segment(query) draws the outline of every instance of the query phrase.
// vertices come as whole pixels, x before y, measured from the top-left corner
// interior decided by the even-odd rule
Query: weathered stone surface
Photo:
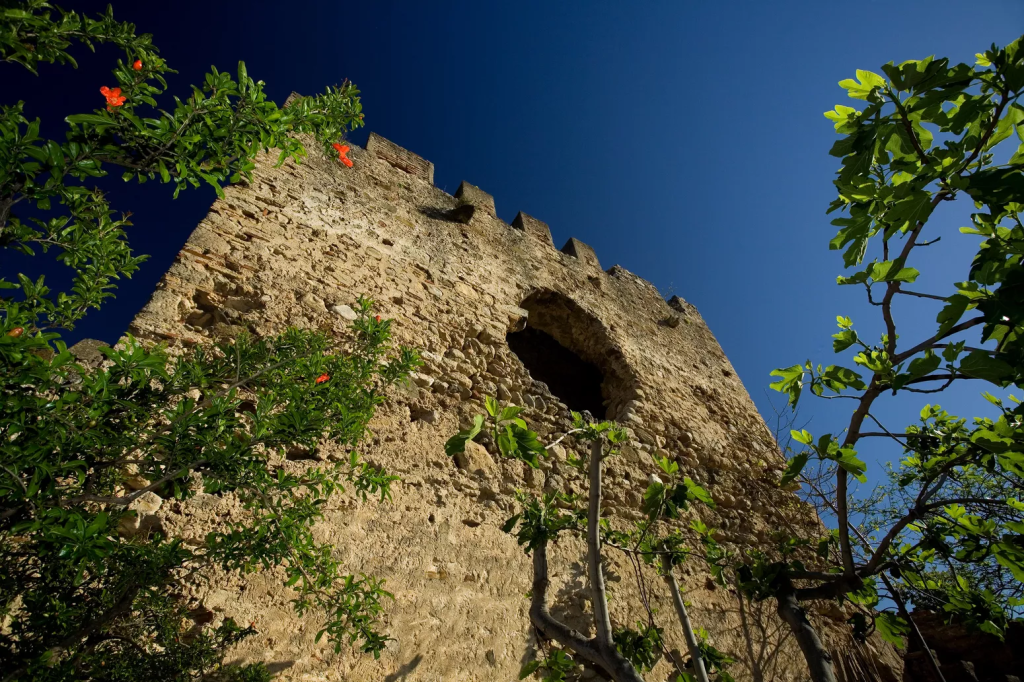
[[[109,347],[108,343],[94,339],[83,339],[72,346],[68,349],[78,362],[86,366],[99,367],[107,357],[98,349]]]
[[[454,458],[457,466],[461,469],[470,473],[487,476],[493,474],[495,466],[494,461],[483,446],[473,441],[468,441],[464,451],[456,454]]]
[[[341,304],[331,306],[331,311],[346,320],[353,321],[357,319],[358,315],[350,306]]]
[[[583,453],[587,445],[568,438],[535,470],[519,462],[496,461],[477,443],[457,462],[445,454],[444,443],[471,415],[483,413],[483,389],[525,409],[521,416],[549,442],[571,430],[570,403],[510,350],[505,337],[528,326],[545,333],[602,374],[597,418],[611,418],[636,429],[620,454],[608,460],[606,518],[618,530],[634,521],[649,474],[659,471],[651,454],[667,452],[691,476],[735,504],[714,510],[694,507],[680,523],[684,531],[698,517],[730,541],[767,549],[771,531],[785,522],[816,538],[822,523],[776,483],[784,461],[732,367],[696,309],[679,299],[668,304],[649,283],[617,266],[603,272],[592,249],[573,239],[561,253],[548,242],[539,221],[510,225],[495,217],[493,197],[467,183],[456,198],[431,185],[433,165],[376,135],[366,151],[352,146],[353,169],[312,152],[302,166],[289,162],[274,169],[275,155],[262,158],[250,184],[226,187],[130,330],[141,338],[169,344],[171,350],[249,329],[264,335],[295,325],[344,333],[360,294],[379,302],[376,312],[391,319],[396,342],[423,350],[424,367],[380,409],[359,452],[370,462],[400,476],[391,501],[333,505],[316,532],[333,546],[346,571],[383,577],[395,599],[384,604],[389,633],[398,640],[376,660],[344,647],[338,655],[315,638],[317,627],[294,616],[280,575],[270,571],[246,576],[215,572],[209,585],[189,587],[217,617],[255,623],[261,637],[244,641],[231,656],[276,665],[281,680],[458,681],[513,680],[535,645],[527,611],[532,572],[530,559],[500,525],[516,511],[515,489],[587,493],[586,478],[567,464],[568,452]],[[807,674],[796,644],[784,632],[770,604],[740,608],[734,593],[705,581],[707,575],[697,568],[680,574],[695,625],[711,630],[715,645],[738,660],[731,670],[738,680],[802,681]],[[568,537],[550,549],[555,613],[582,632],[588,630],[583,544]],[[229,492],[162,506],[157,515],[167,532],[195,545],[243,508]],[[813,611],[810,616],[846,671],[882,671],[860,679],[892,679],[900,664],[892,648],[875,638],[855,648],[845,625]],[[628,627],[645,618],[628,561],[613,553],[607,557],[609,573],[618,576],[610,606],[613,623]],[[669,648],[686,649],[669,616],[673,605],[654,572],[646,574]],[[475,210],[467,224],[450,221],[450,212],[462,204]],[[329,461],[349,454],[330,442],[316,448]],[[671,667],[663,660],[648,679],[667,679]],[[297,471],[311,462],[285,460],[282,465]],[[672,328],[663,322],[671,314],[686,321]]]
[[[120,519],[117,531],[123,536],[129,537],[155,525],[154,521],[146,522],[153,514],[159,510],[164,500],[150,490],[142,494],[128,505],[129,514]]]

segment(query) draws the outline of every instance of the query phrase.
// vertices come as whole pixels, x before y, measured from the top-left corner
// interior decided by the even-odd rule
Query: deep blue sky
[[[858,69],[935,54],[966,62],[993,42],[1004,44],[1024,32],[1024,4],[1018,0],[863,0],[857,3],[789,2],[342,2],[292,0],[286,3],[179,0],[172,2],[114,2],[115,15],[152,34],[164,57],[182,73],[171,81],[172,91],[182,93],[212,64],[232,72],[240,58],[280,103],[292,89],[309,94],[348,77],[362,88],[367,126],[351,136],[360,145],[371,129],[436,163],[436,184],[452,193],[463,178],[494,194],[500,216],[508,221],[521,209],[549,223],[558,246],[572,235],[594,246],[603,266],[620,265],[697,305],[763,413],[771,414],[764,392],[771,369],[810,359],[830,361],[835,315],[848,314],[874,337],[877,313],[864,304],[862,292],[835,286],[842,259],[826,247],[834,232],[825,214],[838,161],[826,154],[836,134],[822,113],[837,103],[854,104],[836,84]],[[134,212],[133,247],[153,257],[111,305],[89,317],[74,334],[113,341],[123,332],[212,200],[212,192],[193,191],[172,203],[166,186],[119,185],[113,205]],[[108,82],[114,51],[80,54],[81,69],[44,68],[38,80],[4,64],[2,104],[24,97],[30,115],[44,117],[44,132],[59,135],[62,116],[99,106],[97,87]],[[939,243],[929,251],[918,290],[944,293],[967,273],[972,242],[955,232],[968,219],[969,205],[943,205]],[[915,298],[896,313],[906,339],[932,330],[938,305]],[[804,408],[817,433],[850,412],[844,403]],[[942,402],[971,410],[983,386],[972,384]],[[918,400],[891,408],[892,427],[902,428],[925,401]],[[94,12],[107,3],[77,2],[76,9]]]

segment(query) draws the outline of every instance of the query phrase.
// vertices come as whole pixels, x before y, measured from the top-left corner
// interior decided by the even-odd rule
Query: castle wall
[[[506,333],[534,325],[602,371],[605,413],[633,429],[631,443],[606,465],[607,513],[620,525],[635,519],[654,454],[674,457],[686,473],[710,488],[720,507],[694,511],[732,547],[766,546],[770,530],[785,527],[813,536],[821,522],[792,495],[775,487],[783,459],[737,375],[695,307],[677,298],[667,303],[652,284],[616,265],[604,271],[593,249],[574,238],[557,251],[546,223],[520,212],[511,225],[496,217],[493,196],[465,182],[453,197],[433,186],[433,164],[373,134],[365,150],[352,146],[353,169],[314,153],[305,163],[274,168],[271,156],[260,160],[253,183],[233,186],[214,204],[130,329],[140,337],[181,347],[240,332],[274,333],[290,325],[345,331],[354,300],[361,294],[375,299],[380,314],[392,318],[396,341],[424,350],[425,365],[409,387],[397,392],[374,420],[364,456],[401,476],[392,502],[364,504],[345,498],[333,507],[318,532],[335,546],[348,571],[383,576],[396,599],[386,607],[389,632],[395,639],[379,660],[314,642],[316,615],[305,625],[292,612],[279,575],[216,576],[211,583],[190,588],[214,613],[254,622],[262,634],[239,648],[238,657],[265,661],[286,680],[513,680],[537,643],[527,616],[530,560],[500,526],[514,510],[514,490],[586,492],[585,481],[565,463],[566,449],[558,446],[540,471],[488,457],[463,471],[444,454],[443,444],[469,416],[483,412],[481,397],[491,394],[527,407],[524,418],[548,440],[568,429],[568,410],[542,383],[536,382],[505,342]],[[739,659],[733,671],[739,680],[801,680],[807,676],[798,650],[770,609],[741,604],[733,591],[714,587],[695,559],[681,569],[694,623],[710,631],[714,644]],[[552,552],[554,612],[585,632],[589,627],[582,544],[565,539]],[[875,641],[855,646],[839,624],[848,616],[834,606],[814,615],[851,678],[872,666],[900,666],[891,651]],[[184,505],[164,505],[165,527],[197,542],[221,519],[239,512],[231,498],[202,495]],[[612,617],[618,624],[634,626],[641,616],[633,571],[621,556],[608,556]],[[653,602],[671,645],[686,652],[666,591],[651,571]],[[664,680],[670,668],[664,661],[648,679]]]

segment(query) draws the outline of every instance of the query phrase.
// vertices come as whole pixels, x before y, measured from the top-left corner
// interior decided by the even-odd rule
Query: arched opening
[[[613,344],[606,327],[600,320],[567,297],[556,292],[542,290],[529,295],[520,305],[528,312],[526,327],[520,331],[510,332],[506,338],[510,348],[528,370],[533,379],[547,384],[549,390],[571,410],[589,412],[597,419],[615,418],[605,406],[619,402],[616,398],[624,395],[632,384],[630,372],[620,350]]]
[[[524,364],[534,379],[547,384],[552,394],[559,398],[571,411],[588,411],[599,419],[605,412],[601,388],[604,378],[599,369],[560,344],[546,332],[528,326],[524,330],[507,334],[507,341],[512,351]]]

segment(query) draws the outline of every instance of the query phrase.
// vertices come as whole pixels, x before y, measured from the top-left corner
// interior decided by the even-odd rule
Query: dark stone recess
[[[1021,682],[1024,678],[1024,624],[1017,622],[1011,624],[1006,633],[1004,642],[993,635],[981,632],[970,632],[962,625],[945,623],[941,615],[932,612],[917,610],[912,615],[923,635],[936,656],[946,682]],[[923,652],[915,638],[910,638],[905,659],[904,682],[938,682]]]
[[[529,371],[532,378],[546,384],[553,395],[557,396],[569,409],[582,412],[586,410],[596,417],[603,418],[605,414],[601,389],[604,378],[596,366],[584,360],[543,331],[528,326],[524,330],[506,335],[508,345]]]

